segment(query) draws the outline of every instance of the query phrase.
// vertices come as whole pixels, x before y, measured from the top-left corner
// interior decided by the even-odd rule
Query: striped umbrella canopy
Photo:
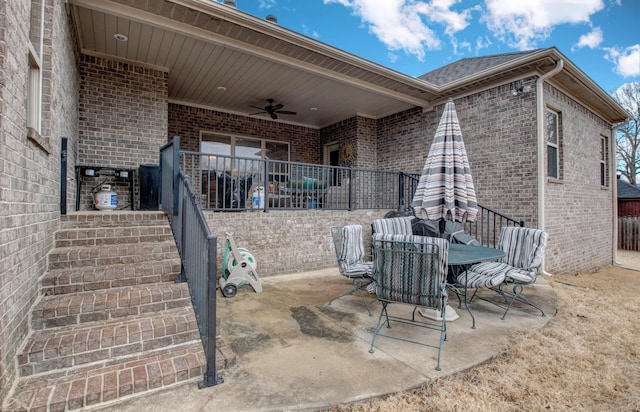
[[[450,98],[446,104],[413,198],[412,205],[416,217],[427,220],[436,220],[445,219],[463,222],[468,221],[472,222],[476,220],[478,210],[476,194],[468,159],[454,103]]]

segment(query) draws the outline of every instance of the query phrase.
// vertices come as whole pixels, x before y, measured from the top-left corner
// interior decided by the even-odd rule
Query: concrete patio
[[[555,293],[541,275],[536,285],[527,289],[527,295],[544,309],[547,316],[543,317],[534,311],[510,311],[506,320],[500,320],[503,311],[495,305],[478,300],[472,302],[471,306],[477,322],[477,329],[471,329],[471,318],[465,310],[457,308],[458,301],[455,296],[450,297],[450,303],[461,317],[448,325],[448,338],[442,350],[442,372],[435,371],[437,350],[381,337],[377,339],[374,354],[369,353],[371,339],[381,305],[376,302],[373,306],[373,316],[369,316],[364,307],[349,302],[349,298],[336,301],[329,307],[328,300],[351,287],[350,283],[338,274],[337,268],[263,279],[263,293],[254,293],[250,286],[241,287],[234,298],[218,298],[218,315],[221,320],[222,336],[237,355],[237,367],[221,372],[224,383],[200,391],[194,381],[179,387],[111,406],[110,410],[138,412],[165,410],[196,411],[208,410],[245,411],[274,411],[313,410],[384,395],[415,387],[430,380],[463,371],[490,359],[504,350],[511,335],[518,330],[540,329],[554,316],[556,309]],[[437,332],[392,324],[395,333],[437,339]],[[411,307],[393,305],[409,312]]]

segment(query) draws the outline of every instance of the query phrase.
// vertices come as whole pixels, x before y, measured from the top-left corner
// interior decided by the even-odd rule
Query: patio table
[[[475,318],[468,304],[467,278],[468,269],[474,264],[486,261],[496,260],[505,256],[505,252],[498,249],[487,247],[452,243],[449,245],[448,262],[448,266],[458,266],[462,267],[465,273],[465,279],[464,292],[460,291],[460,285],[454,284],[449,284],[448,287],[460,298],[461,292],[464,297],[464,304],[467,311],[470,315],[472,319],[472,329],[476,329],[475,322]]]

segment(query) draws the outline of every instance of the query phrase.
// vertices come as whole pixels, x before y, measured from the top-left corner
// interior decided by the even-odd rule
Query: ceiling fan
[[[268,105],[263,107],[259,107],[250,105],[250,107],[261,110],[263,111],[258,112],[249,114],[254,115],[266,113],[269,114],[272,119],[276,119],[278,118],[277,114],[295,115],[298,113],[291,111],[279,110],[285,106],[281,104],[273,104],[275,99],[267,99]]]

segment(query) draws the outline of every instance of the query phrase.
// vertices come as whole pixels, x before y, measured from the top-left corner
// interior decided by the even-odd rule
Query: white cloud
[[[485,0],[486,14],[482,19],[490,30],[501,40],[505,42],[510,46],[522,50],[527,50],[535,47],[536,42],[547,39],[556,25],[566,24],[589,23],[591,15],[603,9],[604,5],[603,0],[528,0],[524,1],[502,0]]]
[[[305,24],[303,22],[302,27],[302,31],[305,35],[313,38],[318,39],[320,38],[320,34],[317,31],[310,28]]]
[[[324,4],[337,3],[351,9],[354,14],[358,16],[374,35],[392,51],[402,50],[409,54],[415,55],[420,61],[424,60],[426,50],[434,50],[441,47],[441,40],[434,32],[431,25],[439,25],[444,26],[444,33],[451,36],[469,26],[470,14],[475,8],[470,8],[460,11],[453,10],[454,6],[462,0],[433,0],[429,1],[397,0],[323,0]]]
[[[637,45],[630,46],[624,49],[614,48],[605,48],[606,53],[605,58],[616,65],[615,71],[623,77],[631,77],[640,76],[640,44],[635,44]]]
[[[589,33],[582,35],[579,39],[575,47],[579,48],[588,47],[592,49],[596,48],[602,43],[603,39],[603,35],[602,31],[598,26]]]
[[[475,50],[476,54],[479,54],[480,50],[490,47],[493,43],[491,41],[488,37],[489,36],[480,36],[476,39],[475,46]]]
[[[261,8],[268,9],[276,5],[276,0],[260,0],[258,1],[260,9]]]

